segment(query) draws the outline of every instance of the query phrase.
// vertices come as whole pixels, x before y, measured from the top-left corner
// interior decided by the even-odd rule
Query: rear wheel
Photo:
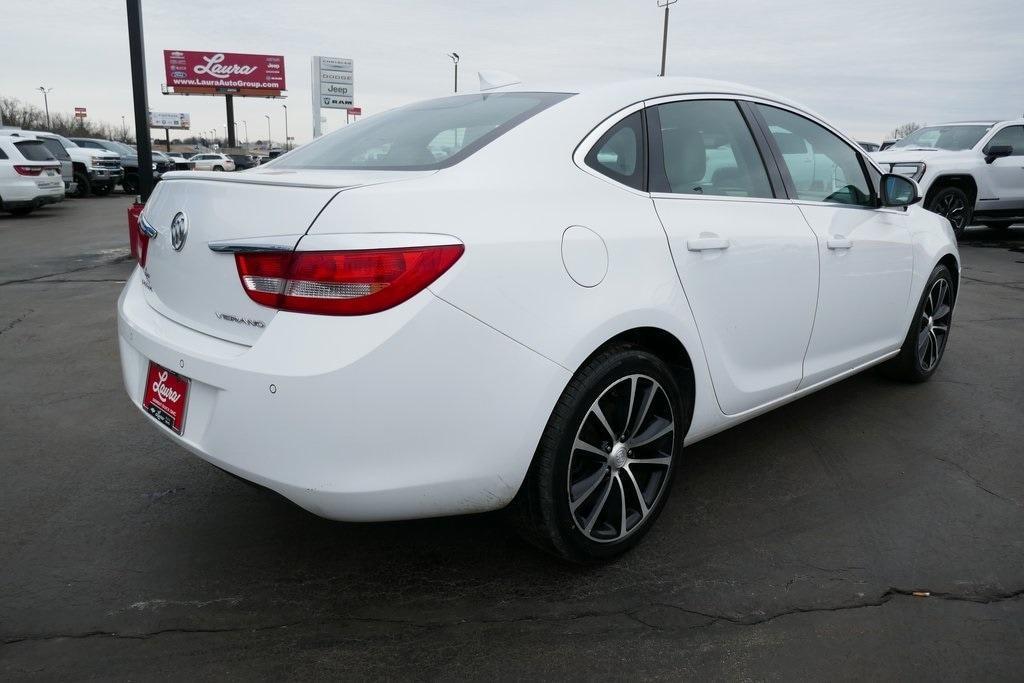
[[[929,379],[938,367],[942,359],[950,331],[953,307],[955,302],[952,275],[945,265],[937,265],[931,274],[899,354],[885,365],[884,369],[891,377],[911,382],[921,382]]]
[[[223,172],[224,171],[223,167],[218,165],[219,166],[214,166],[212,170],[215,171],[219,172]]]
[[[87,174],[83,172],[75,172],[74,177],[77,187],[73,196],[77,198],[84,198],[89,196],[92,191],[91,184]]]
[[[946,187],[935,194],[927,208],[931,211],[945,217],[950,223],[957,238],[961,237],[966,229],[971,223],[973,212],[973,204],[966,192],[957,187]]]
[[[674,376],[664,361],[637,346],[623,345],[598,354],[576,373],[552,413],[527,477],[512,507],[516,522],[525,538],[545,550],[575,562],[593,562],[618,556],[636,544],[649,529],[663,508],[679,454],[689,412]]]

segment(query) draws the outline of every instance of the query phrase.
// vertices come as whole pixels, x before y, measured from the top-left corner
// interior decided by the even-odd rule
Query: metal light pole
[[[454,92],[457,93],[458,91],[458,66],[460,58],[458,54],[453,52],[447,55],[452,59],[454,66]]]
[[[268,155],[271,147],[271,118],[269,114],[264,114],[265,118],[267,119],[268,133],[267,145]]]
[[[48,93],[52,92],[53,88],[47,88],[43,86],[39,86],[37,89],[43,94],[47,125],[47,129],[51,128],[50,120],[50,116],[48,106]]]
[[[156,184],[152,172],[152,142],[149,125],[149,111],[146,80],[145,52],[141,0],[126,0],[127,19],[133,96],[134,130],[136,134],[136,142],[138,166],[138,189],[141,202],[146,203]]]
[[[666,70],[666,63],[667,43],[670,5],[679,0],[657,0],[658,7],[664,7],[664,17],[663,40],[661,62],[661,70],[659,76],[664,77]]]
[[[282,105],[284,111],[286,143],[285,147],[286,151],[290,149],[290,145],[288,129],[288,110],[287,105]]]
[[[247,129],[247,122],[244,120],[240,122],[235,121],[236,127],[240,123],[242,124],[244,132],[246,149],[248,149],[249,145],[249,141]]]
[[[122,136],[126,141],[127,139],[127,128],[125,119],[126,119],[125,115],[121,115],[122,121]]]

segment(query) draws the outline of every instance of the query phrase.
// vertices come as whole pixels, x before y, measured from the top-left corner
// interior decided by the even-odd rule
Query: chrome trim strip
[[[209,250],[219,253],[251,253],[274,252],[289,252],[293,250],[292,246],[276,244],[242,243],[208,243]]]
[[[380,232],[382,233],[311,233],[303,236],[296,247],[296,251],[336,251],[424,247],[458,245],[463,244],[461,240],[451,235],[438,233]]]
[[[159,233],[145,218],[143,213],[139,217],[139,230],[150,239],[156,238]]]

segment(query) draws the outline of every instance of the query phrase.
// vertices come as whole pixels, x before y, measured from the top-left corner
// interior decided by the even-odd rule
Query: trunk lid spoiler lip
[[[379,249],[460,245],[464,243],[455,236],[439,233],[377,232],[375,233],[319,233],[300,235],[280,235],[227,240],[210,241],[206,244],[210,250],[219,253],[256,253],[306,251],[347,251]]]
[[[206,171],[169,171],[161,176],[161,182],[169,182],[185,180],[288,187],[316,189],[330,189],[343,190],[411,179],[415,177],[426,177],[439,171],[339,171],[335,172],[325,171],[261,171],[254,169],[229,173]],[[394,174],[390,179],[381,174],[371,179],[361,181],[357,178],[345,179],[325,177],[320,181],[311,179],[310,174],[326,174],[339,173],[355,173]]]

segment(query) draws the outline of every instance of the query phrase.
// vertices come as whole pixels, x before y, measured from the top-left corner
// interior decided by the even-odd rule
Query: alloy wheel
[[[568,463],[567,499],[571,516],[579,531],[591,541],[606,543],[620,541],[639,529],[655,508],[667,484],[676,445],[676,417],[673,405],[663,387],[649,375],[633,374],[616,380],[601,393],[586,412],[577,431]]]
[[[948,335],[952,312],[950,287],[948,281],[941,277],[933,283],[922,308],[922,312],[917,342],[918,355],[923,372],[930,372],[938,363],[941,358]]]
[[[949,220],[954,229],[960,230],[966,227],[966,210],[967,206],[963,196],[956,192],[949,192],[940,198],[936,206],[936,212]]]

